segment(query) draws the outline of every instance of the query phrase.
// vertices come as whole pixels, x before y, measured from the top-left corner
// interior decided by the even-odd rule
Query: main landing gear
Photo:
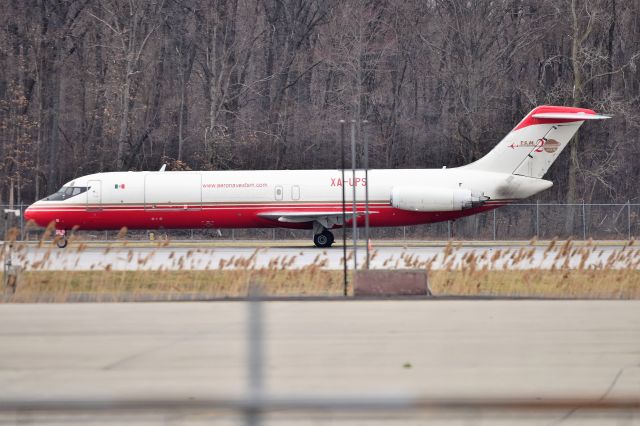
[[[68,245],[68,241],[65,230],[56,230],[55,237],[56,246],[59,248],[64,248]]]
[[[334,235],[329,230],[325,229],[321,233],[315,234],[313,240],[316,247],[321,248],[330,248],[334,241]]]

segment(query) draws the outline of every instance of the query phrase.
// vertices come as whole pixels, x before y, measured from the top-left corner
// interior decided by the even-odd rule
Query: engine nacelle
[[[395,208],[403,210],[427,212],[452,211],[458,211],[482,205],[490,198],[488,196],[473,194],[470,190],[464,189],[437,188],[422,186],[402,186],[392,188],[391,199],[391,205]]]

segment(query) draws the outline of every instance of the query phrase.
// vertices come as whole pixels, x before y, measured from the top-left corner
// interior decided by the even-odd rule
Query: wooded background
[[[541,195],[542,200],[564,202],[638,202],[640,166],[640,0],[401,0],[1,0],[0,5],[0,202],[7,202],[12,181],[16,202],[31,202],[57,190],[67,180],[94,172],[124,170],[157,170],[165,161],[170,169],[254,169],[335,168],[340,166],[339,119],[367,119],[361,135],[369,140],[371,168],[400,168],[453,167],[475,160],[492,148],[530,109],[541,104],[571,105],[591,108],[615,116],[606,122],[587,123],[547,175],[556,185]]]

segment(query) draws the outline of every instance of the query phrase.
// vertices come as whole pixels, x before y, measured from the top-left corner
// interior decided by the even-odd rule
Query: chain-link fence
[[[640,234],[640,203],[582,203],[570,204],[548,203],[523,203],[510,205],[453,221],[423,225],[379,228],[370,228],[371,239],[418,240],[445,240],[450,239],[473,240],[527,240],[535,237],[539,239],[563,238],[588,239],[628,240]],[[307,240],[311,238],[311,230],[294,230],[277,228],[267,229],[206,229],[129,231],[126,238],[134,240],[167,238],[173,240],[287,240],[296,239]],[[19,238],[23,240],[33,240],[41,237],[42,230],[25,223],[23,212],[28,205],[16,205],[15,209],[22,213],[17,217],[5,214],[0,215],[0,228],[3,238],[7,229],[12,226],[19,230]],[[115,240],[118,236],[118,231],[83,231],[78,233],[79,239],[94,240]],[[9,209],[9,205],[0,205],[3,211]],[[364,230],[359,228],[360,237],[364,237]],[[335,230],[336,236],[341,235],[341,230]],[[347,235],[351,239],[351,230],[347,229]]]

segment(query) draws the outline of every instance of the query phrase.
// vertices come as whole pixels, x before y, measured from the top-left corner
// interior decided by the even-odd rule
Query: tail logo
[[[556,140],[552,139],[547,139],[543,146],[545,152],[549,153],[553,153],[557,151],[560,147],[561,143]]]
[[[525,148],[534,149],[534,152],[539,153],[543,152],[552,153],[556,152],[560,147],[561,143],[553,139],[549,139],[543,138],[536,141],[520,141],[518,144],[514,143],[508,145],[508,148],[514,149],[519,148]]]

